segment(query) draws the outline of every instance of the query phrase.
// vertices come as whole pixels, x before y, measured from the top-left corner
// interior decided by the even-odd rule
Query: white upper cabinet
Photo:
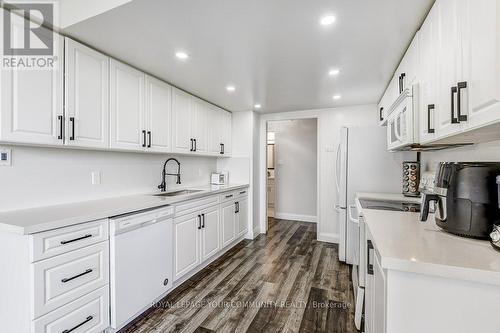
[[[194,151],[194,142],[191,133],[192,120],[194,117],[193,105],[192,100],[192,96],[178,89],[174,88],[172,90],[172,137],[173,151],[180,153],[189,153]]]
[[[110,64],[110,144],[111,148],[130,150],[141,150],[147,146],[147,132],[145,128],[144,85],[145,74],[129,66],[111,59]]]
[[[172,148],[171,143],[172,113],[172,87],[162,81],[146,75],[145,80],[146,112],[147,142],[147,150],[157,152],[170,152]]]
[[[202,100],[192,96],[193,110],[191,122],[192,126],[191,127],[192,132],[191,135],[194,141],[194,152],[197,154],[207,154],[208,152],[208,103]]]
[[[464,104],[462,105],[463,113],[468,117],[467,122],[470,129],[500,121],[500,2],[496,0],[460,0],[461,5],[463,52],[463,81],[467,84],[458,93],[462,93]]]
[[[1,117],[0,140],[12,143],[21,143],[37,145],[62,145],[64,121],[63,112],[63,38],[55,33],[54,48],[57,58],[52,69],[25,69],[1,69]],[[13,25],[12,36],[14,45],[22,45],[24,31],[23,26],[23,19],[12,14]],[[3,24],[3,10],[0,10],[0,23]],[[41,28],[45,34],[52,35],[51,31]]]
[[[210,106],[208,111],[209,117],[209,129],[208,127],[209,134],[209,147],[210,145],[209,153],[215,156],[226,157],[230,156],[231,152],[231,113],[214,106]]]
[[[420,93],[419,108],[419,135],[421,143],[426,143],[434,139],[436,132],[435,127],[436,109],[440,107],[439,101],[437,99],[438,60],[437,60],[439,17],[435,6],[433,7],[418,34],[419,38],[419,68],[418,72]]]
[[[109,58],[102,54],[70,39],[65,38],[65,113],[66,127],[65,144],[73,146],[96,148],[107,148],[109,144],[109,67]]]
[[[221,140],[222,146],[222,152],[221,156],[225,156],[227,157],[231,156],[232,150],[232,114],[229,112],[222,110],[221,109],[222,119],[222,131],[221,129],[222,136]]]

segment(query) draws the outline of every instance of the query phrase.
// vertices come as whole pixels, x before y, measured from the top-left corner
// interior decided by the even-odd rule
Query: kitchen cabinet
[[[138,151],[146,148],[147,135],[145,127],[144,81],[145,77],[143,73],[127,65],[115,60],[110,60],[110,147],[115,149],[132,150]]]
[[[63,144],[64,117],[63,112],[63,48],[64,42],[62,37],[54,33],[54,51],[57,58],[52,69],[0,69],[1,83],[0,100],[1,98],[0,140],[4,142],[40,145],[48,145],[59,146]],[[24,19],[12,14],[12,28],[13,44],[22,45],[24,33]],[[39,33],[48,34],[52,39],[52,32],[40,26]],[[3,25],[4,14],[2,9],[0,21]]]
[[[227,157],[231,156],[232,150],[232,114],[229,112],[221,109],[220,114],[222,119],[221,124],[222,124],[221,135],[222,152],[221,156]]]
[[[243,235],[247,232],[248,228],[248,197],[242,197],[240,200],[236,201],[237,208],[237,212],[235,217],[237,229],[236,233],[239,237]]]
[[[150,76],[146,74],[145,81],[145,94],[146,98],[145,113],[145,128],[147,136],[147,151],[160,152],[170,152],[172,148],[171,143],[172,113],[172,87],[164,82]]]
[[[366,235],[367,253],[368,253],[366,274],[365,279],[365,333],[386,333],[386,280],[385,273],[380,263],[375,245],[372,241],[369,230]]]
[[[192,99],[190,95],[178,89],[174,88],[172,90],[172,137],[173,151],[180,153],[189,153],[193,151],[194,146],[191,126],[194,119],[194,115]]]
[[[202,223],[201,236],[201,260],[204,261],[208,259],[219,251],[220,247],[220,211],[218,205],[202,211]]]
[[[208,134],[209,132],[209,146],[210,144],[209,153],[215,156],[225,157],[230,156],[231,152],[231,130],[232,120],[231,113],[211,105],[208,109],[209,119]]]
[[[235,239],[236,235],[236,210],[237,212],[235,201],[229,201],[221,204],[222,232],[221,231],[222,237],[222,248],[229,244]]]
[[[174,219],[174,281],[178,279],[191,270],[200,264],[199,240],[200,236],[199,230],[200,220],[199,214],[193,213]]]
[[[109,67],[109,57],[68,38],[65,38],[65,113],[65,144],[72,146],[95,148],[107,148],[109,144]]]
[[[207,154],[209,146],[208,145],[208,115],[209,111],[208,104],[204,101],[195,97],[192,97],[193,101],[193,110],[191,122],[191,136],[194,141],[194,154]]]

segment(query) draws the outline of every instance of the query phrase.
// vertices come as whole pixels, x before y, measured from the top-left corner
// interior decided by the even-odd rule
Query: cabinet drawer
[[[247,197],[248,195],[248,188],[243,188],[241,189],[240,189],[234,192],[236,194],[236,198],[238,198]]]
[[[105,286],[80,298],[77,300],[54,311],[32,322],[32,333],[45,333],[78,332],[95,333],[104,331],[109,325],[109,293],[108,286]]]
[[[107,284],[109,280],[109,246],[108,242],[104,242],[61,255],[32,264],[33,274],[33,288],[34,292],[33,303],[33,318],[36,318],[55,309]]]
[[[219,195],[220,201],[221,203],[233,200],[237,197],[239,192],[237,191],[229,191],[231,192],[226,192]]]
[[[108,239],[108,227],[107,220],[99,220],[93,222],[85,223],[31,235],[30,234],[31,257],[31,262],[33,262],[88,246]]]
[[[209,207],[215,205],[219,203],[219,198],[217,195],[213,195],[199,199],[193,200],[181,203],[175,206],[175,217],[178,217],[190,213],[196,212]]]

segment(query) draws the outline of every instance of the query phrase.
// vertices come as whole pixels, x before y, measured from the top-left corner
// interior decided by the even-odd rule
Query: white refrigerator
[[[359,226],[353,221],[357,219],[356,213],[355,198],[357,192],[402,193],[402,162],[406,160],[416,160],[416,152],[403,152],[391,153],[387,151],[386,134],[386,127],[374,126],[372,127],[363,127],[341,128],[340,135],[336,151],[335,178],[336,191],[337,193],[335,207],[337,214],[339,226],[339,260],[351,264],[357,265],[359,257]],[[349,214],[355,217],[350,219]]]

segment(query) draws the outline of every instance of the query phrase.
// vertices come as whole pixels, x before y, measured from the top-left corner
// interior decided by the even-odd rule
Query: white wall
[[[161,172],[165,159],[174,155],[165,155],[117,152],[108,152],[50,148],[42,148],[11,146],[13,161],[11,167],[0,167],[0,182],[2,190],[0,194],[0,211],[4,211],[31,207],[97,199],[108,197],[157,191],[157,186],[161,181]],[[175,186],[175,177],[167,177],[167,188],[208,185],[210,181],[210,174],[216,170],[216,159],[210,158],[174,156],[181,162],[181,185]],[[102,185],[91,185],[91,175],[92,171],[100,171],[102,175]],[[168,171],[175,172],[175,163],[171,163]]]
[[[422,169],[426,171],[435,171],[438,163],[448,161],[477,161],[500,162],[500,141],[493,141],[495,142],[486,143],[438,151],[422,153]]]
[[[340,127],[353,127],[374,126],[378,124],[377,117],[377,105],[359,105],[361,106],[344,107],[340,108],[316,110],[311,110],[261,115],[261,123],[259,137],[259,147],[263,148],[259,150],[260,160],[261,158],[259,170],[265,170],[266,122],[273,120],[313,118],[318,118],[318,154],[320,162],[319,167],[318,183],[320,186],[318,190],[318,238],[323,241],[338,242],[338,221],[333,207],[335,200],[334,170],[335,158],[335,147],[338,141],[338,135]],[[259,189],[260,193],[266,193],[266,175],[259,173]],[[261,210],[259,220],[262,231],[265,231],[266,219],[266,212]],[[259,207],[266,207],[266,200],[265,195],[259,198]]]
[[[317,119],[309,119],[289,120],[268,122],[267,132],[275,132],[275,182],[276,190],[275,213],[276,218],[312,222],[317,222]]]

